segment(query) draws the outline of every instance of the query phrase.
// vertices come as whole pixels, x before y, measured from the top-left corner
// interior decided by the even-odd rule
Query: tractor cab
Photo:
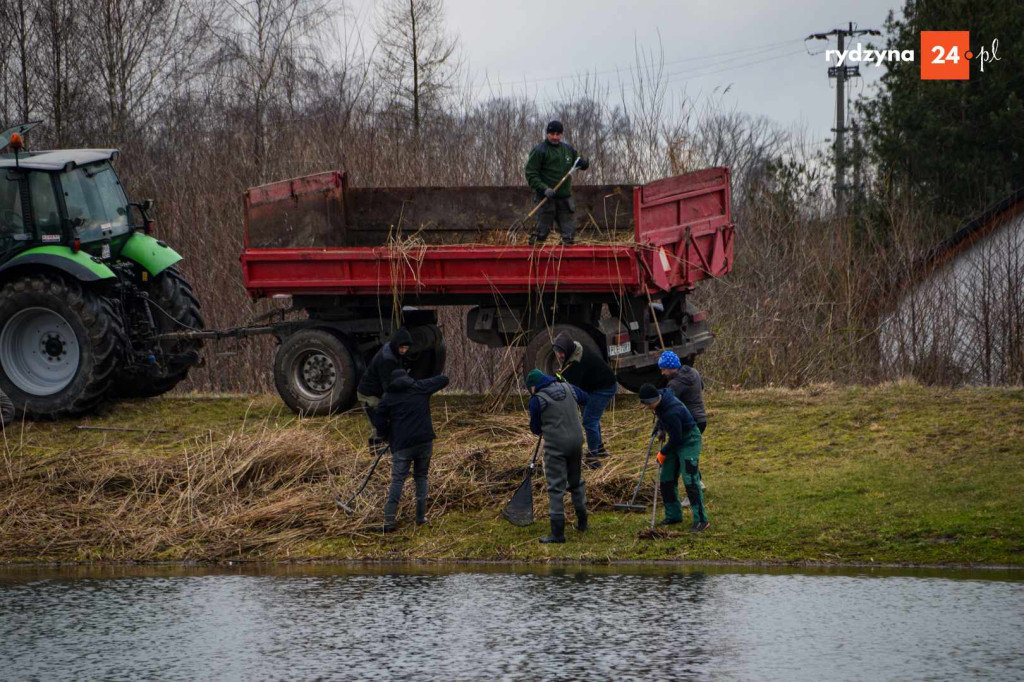
[[[132,231],[129,201],[110,162],[118,152],[112,148],[33,152],[15,152],[0,155],[0,252],[5,258],[32,246],[63,244],[105,259],[111,258],[111,245],[116,250]]]

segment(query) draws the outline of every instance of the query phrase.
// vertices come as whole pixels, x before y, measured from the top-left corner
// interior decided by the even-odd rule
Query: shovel
[[[514,222],[507,231],[508,237],[510,243],[515,241],[518,232],[522,227],[526,221],[533,217],[544,205],[549,199],[545,196],[525,217]],[[552,189],[556,191],[561,187],[563,183],[573,175],[578,168],[580,157],[577,157],[572,167],[559,181]]]
[[[366,487],[376,468],[383,455],[390,450],[390,444],[380,450],[376,458],[372,464],[366,476],[358,489],[346,503],[342,501],[340,495],[335,497],[334,501],[337,507],[349,515],[353,514],[354,510],[351,506],[355,500],[363,491]]]
[[[644,480],[647,466],[653,449],[653,445],[657,432],[657,424],[652,431],[642,469],[640,476],[629,503],[622,503],[616,504],[612,507],[617,511],[646,512],[646,505],[639,505],[635,504],[636,499]]]
[[[534,520],[533,505],[533,495],[532,480],[536,459],[542,441],[539,437],[524,479],[512,498],[502,510],[501,516],[514,526],[530,526]]]

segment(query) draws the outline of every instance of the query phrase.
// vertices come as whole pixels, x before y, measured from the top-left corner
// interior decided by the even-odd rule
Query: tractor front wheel
[[[7,394],[17,410],[35,418],[56,418],[83,413],[93,408],[102,400],[112,381],[118,364],[123,332],[109,300],[75,281],[45,274],[32,274],[7,283],[0,292],[0,389]]]

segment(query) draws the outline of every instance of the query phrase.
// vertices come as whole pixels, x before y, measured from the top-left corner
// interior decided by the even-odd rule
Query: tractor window
[[[81,221],[77,229],[78,236],[84,242],[93,241],[128,232],[128,204],[126,196],[115,173],[109,163],[103,162],[65,172],[60,177],[69,219],[73,221],[77,219]]]
[[[23,241],[31,239],[31,235],[26,229],[22,211],[20,185],[19,180],[7,178],[5,173],[0,172],[0,250],[6,251],[14,246],[15,242]]]
[[[61,227],[58,207],[50,174],[43,172],[33,172],[28,174],[31,199],[32,211],[39,233],[44,241],[49,241],[46,237],[52,237],[56,236],[58,241],[61,234]]]

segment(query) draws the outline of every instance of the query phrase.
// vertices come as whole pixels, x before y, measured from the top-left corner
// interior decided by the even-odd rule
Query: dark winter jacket
[[[373,417],[373,423],[381,437],[388,441],[393,452],[430,442],[436,437],[433,430],[429,403],[431,395],[445,388],[449,382],[448,376],[441,375],[428,379],[415,381],[407,373],[391,382]]]
[[[696,423],[707,423],[707,418],[702,393],[704,385],[699,373],[692,367],[684,365],[669,378],[667,385],[678,399],[687,407]]]
[[[662,399],[655,409],[655,413],[658,419],[658,428],[668,435],[668,443],[662,448],[662,452],[676,452],[690,439],[697,426],[687,408],[675,396],[671,389],[666,388],[659,391]]]
[[[538,385],[528,404],[531,431],[536,435],[545,437],[545,451],[555,450],[564,454],[583,446],[582,426],[578,406],[584,406],[587,402],[587,394],[576,386],[558,381],[553,377],[545,376]]]
[[[357,387],[357,392],[366,396],[379,397],[383,395],[390,380],[391,374],[394,370],[404,368],[404,358],[398,352],[398,346],[403,345],[411,346],[413,342],[411,334],[404,329],[399,329],[390,342],[381,347],[374,356],[363,374]]]
[[[564,141],[555,146],[546,139],[530,151],[525,168],[525,175],[528,185],[532,188],[539,199],[543,197],[545,189],[555,187],[561,179],[572,167],[578,155],[576,151],[571,145]],[[571,197],[571,187],[572,179],[570,176],[555,193],[557,197]],[[589,166],[587,160],[582,160],[578,169],[583,170]]]
[[[580,342],[576,341],[573,344],[573,351],[569,354],[559,374],[564,380],[576,385],[585,391],[590,392],[602,390],[617,390],[617,380],[615,374],[603,359],[598,355],[585,349]]]

